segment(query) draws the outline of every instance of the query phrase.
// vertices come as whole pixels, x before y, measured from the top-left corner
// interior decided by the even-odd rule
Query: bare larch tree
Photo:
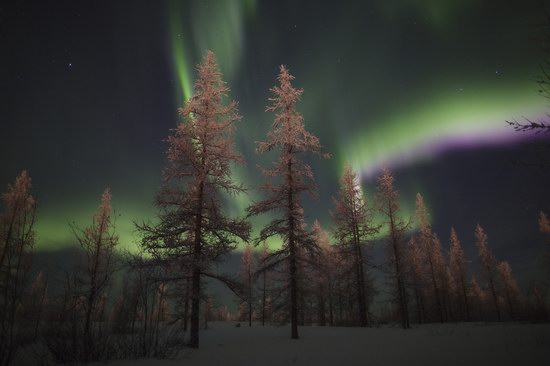
[[[444,312],[442,288],[443,286],[442,276],[444,268],[444,260],[439,240],[429,224],[428,213],[424,200],[421,194],[417,192],[416,201],[416,215],[420,230],[420,240],[422,252],[426,261],[428,276],[433,292],[433,299],[440,323],[444,321]]]
[[[340,188],[338,197],[333,199],[335,207],[332,217],[335,225],[334,234],[337,246],[349,264],[351,272],[355,274],[355,290],[358,303],[358,313],[359,325],[363,327],[368,326],[369,321],[368,314],[368,295],[372,298],[372,294],[367,294],[369,290],[367,277],[368,273],[366,248],[367,242],[378,230],[372,223],[372,213],[368,206],[357,175],[350,166],[346,165],[340,181]]]
[[[517,320],[518,315],[520,297],[520,293],[519,288],[515,279],[513,275],[511,267],[508,262],[504,261],[497,264],[497,271],[501,281],[502,285],[503,294],[508,308],[510,320],[514,321]]]
[[[386,167],[378,178],[378,191],[376,197],[376,203],[379,210],[384,217],[388,230],[387,264],[390,275],[395,284],[394,290],[395,294],[400,318],[403,329],[410,328],[407,300],[407,294],[405,284],[405,270],[404,265],[405,261],[403,257],[405,255],[404,240],[404,235],[408,227],[399,216],[399,194],[394,188],[394,179],[390,171]]]
[[[478,249],[478,253],[482,268],[489,287],[498,321],[501,321],[501,313],[497,294],[496,273],[497,262],[495,257],[488,246],[488,238],[482,227],[478,224],[475,231],[476,245]]]
[[[115,249],[118,244],[118,237],[115,233],[112,215],[111,196],[110,190],[106,189],[103,193],[101,199],[101,203],[93,218],[92,224],[84,229],[80,229],[73,225],[72,229],[85,255],[85,261],[81,281],[84,300],[84,353],[85,361],[89,361],[93,359],[94,343],[93,330],[92,323],[93,317],[99,313],[100,307],[101,297],[108,287],[110,286],[115,269],[114,265],[115,257]]]
[[[422,251],[419,244],[419,241],[413,236],[409,241],[407,248],[407,262],[410,272],[410,278],[409,282],[414,294],[416,309],[418,323],[424,323],[426,320],[424,288],[425,288],[425,284],[426,272],[423,260]]]
[[[30,297],[28,306],[30,313],[30,317],[34,322],[33,341],[36,341],[38,334],[40,325],[45,308],[47,304],[48,284],[48,274],[44,275],[44,271],[40,271],[36,277],[31,287]]]
[[[464,311],[465,318],[467,321],[471,320],[470,313],[470,307],[468,299],[469,297],[469,293],[467,283],[467,276],[466,259],[458,236],[454,228],[451,228],[450,242],[451,242],[449,253],[449,264],[452,277],[455,283],[455,287],[459,294]]]
[[[1,195],[5,211],[0,216],[0,365],[8,365],[20,343],[15,332],[17,309],[21,304],[31,264],[31,257],[35,240],[35,233],[33,228],[35,219],[36,202],[30,192],[31,180],[26,171],[22,171],[15,181],[13,185],[8,185],[7,191]]]
[[[240,218],[232,219],[223,212],[220,193],[224,192],[232,196],[245,191],[242,186],[234,183],[231,177],[231,165],[243,163],[243,157],[234,150],[233,132],[235,123],[240,120],[235,101],[226,102],[229,90],[223,79],[213,53],[209,51],[197,68],[197,79],[194,85],[194,94],[179,111],[183,120],[168,138],[168,165],[163,174],[165,184],[157,196],[156,204],[160,211],[158,225],[145,224],[137,226],[143,234],[143,245],[157,260],[165,263],[178,262],[173,268],[180,268],[180,279],[189,278],[191,287],[190,347],[199,348],[199,329],[201,290],[201,277],[206,276],[221,280],[231,287],[236,283],[212,271],[212,266],[236,248],[238,239],[248,240],[250,225]]]
[[[260,187],[269,196],[264,200],[253,204],[248,210],[250,215],[257,215],[275,211],[282,212],[282,216],[273,220],[261,230],[258,243],[273,236],[280,236],[283,240],[282,247],[270,253],[267,261],[258,270],[263,271],[282,265],[288,265],[288,290],[290,294],[289,309],[291,324],[291,338],[298,339],[298,312],[299,292],[298,283],[300,267],[311,262],[311,254],[319,251],[311,233],[305,229],[304,215],[301,200],[303,193],[313,191],[313,173],[311,168],[300,156],[305,153],[311,153],[323,156],[319,139],[304,129],[303,117],[296,109],[296,103],[300,100],[303,90],[292,86],[293,77],[285,66],[281,66],[278,77],[279,85],[270,89],[274,96],[268,100],[272,103],[265,111],[275,112],[275,119],[265,141],[258,143],[256,152],[260,154],[274,150],[279,151],[279,158],[272,168],[263,171],[264,175],[271,180]]]

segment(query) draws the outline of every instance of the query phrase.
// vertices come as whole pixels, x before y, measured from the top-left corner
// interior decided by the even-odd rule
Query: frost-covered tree
[[[442,314],[442,322],[452,318],[452,314],[449,296],[449,285],[450,283],[449,272],[446,258],[443,252],[441,241],[437,234],[433,233],[433,239],[431,245],[431,251],[433,263],[434,275],[435,280],[438,284]]]
[[[102,194],[101,201],[98,211],[94,214],[91,225],[83,229],[80,229],[73,225],[72,229],[83,251],[85,256],[83,272],[81,277],[82,295],[84,298],[84,352],[85,361],[91,360],[95,340],[93,336],[92,322],[94,317],[101,313],[101,297],[106,290],[110,285],[115,269],[115,250],[118,243],[118,237],[115,233],[112,215],[111,196],[110,190],[106,189]]]
[[[255,298],[254,293],[254,285],[256,265],[252,247],[249,243],[245,247],[241,256],[240,271],[240,278],[243,285],[243,302],[246,306],[246,314],[249,325],[250,328],[252,324],[253,306]]]
[[[292,84],[293,77],[285,66],[281,66],[278,77],[279,85],[272,88],[273,97],[268,100],[272,103],[266,110],[275,113],[275,119],[265,141],[258,143],[256,152],[260,154],[274,150],[279,153],[278,159],[271,168],[264,170],[264,175],[270,180],[260,187],[267,194],[267,198],[249,207],[249,215],[256,215],[272,212],[280,212],[281,216],[274,219],[260,231],[259,242],[274,236],[282,237],[283,244],[280,248],[271,252],[268,259],[259,271],[267,270],[277,266],[288,265],[288,275],[289,309],[291,325],[291,338],[298,338],[299,286],[300,268],[311,262],[311,255],[317,255],[318,248],[311,233],[306,230],[301,199],[305,192],[313,192],[313,170],[301,157],[305,152],[323,156],[319,139],[304,129],[303,117],[295,108],[304,90],[295,88]]]
[[[504,261],[497,264],[497,271],[501,281],[502,285],[502,289],[504,294],[504,298],[508,307],[509,314],[511,320],[517,320],[520,297],[520,293],[519,288],[515,279],[513,275],[512,270],[508,262]]]
[[[446,290],[444,292],[448,315],[450,320],[453,321],[457,320],[459,318],[464,318],[461,312],[460,305],[456,306],[459,301],[459,291],[456,285],[457,283],[453,275],[449,266],[446,266],[445,276],[446,282],[444,289]]]
[[[379,210],[385,219],[385,223],[388,227],[387,264],[391,279],[394,281],[395,286],[394,290],[401,322],[403,328],[407,330],[410,326],[408,311],[407,291],[405,285],[405,258],[404,235],[408,227],[399,216],[399,194],[394,188],[394,179],[391,173],[388,169],[384,169],[382,173],[378,178],[378,191],[376,197],[376,203]]]
[[[369,297],[372,298],[372,294],[367,293],[373,289],[369,286],[367,257],[366,248],[367,242],[378,230],[373,223],[371,210],[367,207],[367,200],[363,192],[357,175],[350,166],[346,165],[340,181],[340,188],[338,197],[333,199],[335,208],[332,214],[332,218],[335,226],[334,234],[339,250],[343,253],[343,257],[347,258],[348,272],[354,276],[354,290],[357,300],[359,325],[365,327],[369,324],[368,313]]]
[[[478,314],[478,319],[484,319],[484,307],[486,300],[486,295],[482,288],[477,280],[477,278],[474,273],[471,278],[470,287],[470,291],[472,302],[476,309]]]
[[[47,304],[48,284],[48,276],[43,273],[45,272],[40,271],[33,282],[31,288],[28,304],[29,313],[30,317],[34,322],[33,340],[35,341],[37,338],[41,321],[43,316],[44,310]]]
[[[433,298],[440,323],[444,321],[443,290],[442,292],[443,283],[442,278],[445,265],[440,241],[437,236],[433,231],[429,223],[428,212],[421,193],[417,193],[416,200],[416,215],[420,230],[420,235],[419,239],[424,258],[426,262],[428,276],[433,292]]]
[[[480,261],[485,278],[488,284],[498,321],[501,321],[501,313],[498,299],[497,288],[496,266],[497,266],[496,258],[488,246],[488,238],[482,227],[478,224],[475,231],[476,244]]]
[[[410,269],[410,285],[414,294],[418,323],[422,323],[426,321],[425,306],[425,297],[424,293],[426,272],[423,260],[422,251],[418,242],[414,237],[412,237],[407,247],[407,263]]]
[[[197,349],[199,345],[199,333],[201,286],[203,275],[222,280],[231,287],[235,283],[214,272],[212,266],[235,249],[238,239],[248,240],[250,225],[243,220],[230,218],[223,212],[220,193],[232,195],[244,192],[243,188],[231,179],[231,165],[242,163],[243,159],[234,149],[233,133],[235,123],[240,120],[235,101],[226,102],[229,89],[223,79],[213,53],[208,51],[202,63],[197,66],[197,79],[194,85],[194,94],[179,111],[184,120],[177,127],[168,138],[168,165],[163,174],[164,184],[156,199],[156,204],[160,211],[158,224],[137,225],[143,234],[143,246],[160,263],[178,263],[171,267],[179,270],[179,279],[188,278],[191,285],[190,346]]]
[[[454,282],[454,286],[458,293],[463,307],[466,320],[470,321],[470,308],[468,300],[469,295],[468,293],[467,278],[466,259],[458,236],[454,228],[451,228],[450,242],[451,242],[449,253],[449,261],[450,273]]]
[[[36,201],[30,193],[31,185],[31,179],[25,170],[15,180],[14,185],[8,185],[7,191],[2,194],[2,199],[4,210],[0,215],[0,365],[6,365],[10,363],[16,349],[20,343],[15,331],[16,325],[16,312],[22,301],[31,263],[31,257],[35,240],[34,224],[35,220]]]

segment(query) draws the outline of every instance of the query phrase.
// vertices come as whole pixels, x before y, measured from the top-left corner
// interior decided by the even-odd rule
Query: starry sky
[[[546,172],[536,172],[520,163],[536,159],[546,138],[515,132],[505,124],[506,119],[540,118],[550,111],[549,103],[537,93],[536,77],[541,74],[540,28],[546,4],[539,0],[490,1],[420,0],[318,1],[202,0],[139,2],[129,1],[4,1],[0,4],[0,186],[3,190],[23,168],[28,170],[33,180],[33,194],[38,198],[37,249],[51,251],[76,245],[67,223],[87,224],[99,204],[101,192],[110,186],[117,215],[117,229],[124,247],[135,248],[134,222],[154,218],[153,200],[161,181],[161,172],[165,164],[166,137],[179,121],[176,110],[192,93],[196,65],[208,49],[213,50],[243,118],[236,128],[236,148],[246,157],[247,165],[234,169],[234,178],[250,187],[250,194],[226,201],[227,212],[238,215],[259,194],[254,188],[262,179],[256,164],[267,164],[273,156],[256,157],[254,141],[263,140],[274,116],[264,112],[280,64],[285,64],[296,78],[295,84],[305,90],[299,107],[308,129],[319,137],[331,160],[311,159],[320,199],[304,201],[309,223],[318,218],[324,227],[330,228],[330,211],[344,164],[349,163],[360,173],[367,198],[372,200],[377,176],[385,165],[394,171],[404,218],[413,214],[415,192],[422,192],[431,214],[432,224],[447,248],[450,229],[454,225],[469,257],[475,259],[474,228],[479,222],[489,235],[489,242],[499,259],[510,261],[516,272],[531,273],[537,268],[544,242],[537,230],[538,211],[550,209]],[[254,220],[255,231],[267,218]]]

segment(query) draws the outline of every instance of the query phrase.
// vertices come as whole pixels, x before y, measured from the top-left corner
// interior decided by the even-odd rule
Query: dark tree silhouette
[[[30,262],[35,240],[35,233],[33,228],[35,219],[36,201],[30,193],[31,180],[27,172],[23,171],[16,179],[13,185],[8,185],[7,191],[1,195],[5,210],[0,216],[0,365],[9,365],[16,350],[19,346],[19,340],[16,334],[16,312],[22,301],[30,267]]]
[[[550,122],[542,120],[538,121],[531,120],[531,119],[526,118],[523,122],[516,119],[508,121],[506,121],[509,125],[513,127],[514,130],[522,132],[529,131],[533,131],[538,134],[539,133],[550,133]],[[550,121],[550,115],[547,115],[547,117]]]
[[[42,320],[42,316],[45,308],[47,304],[48,288],[48,274],[44,275],[44,271],[40,271],[36,278],[31,286],[30,297],[28,306],[30,314],[30,318],[34,321],[33,341],[36,341],[38,335],[40,324]]]
[[[270,284],[271,280],[269,276],[268,271],[262,271],[260,275],[261,277],[260,287],[261,297],[261,318],[262,326],[264,326],[266,321],[270,318],[270,310],[268,304],[270,289]],[[261,265],[262,263],[266,263],[269,255],[269,247],[266,241],[262,241],[262,250],[258,265]]]
[[[246,305],[246,314],[249,325],[250,328],[252,324],[253,306],[255,298],[254,290],[255,270],[256,265],[252,247],[249,243],[245,247],[241,256],[240,271],[240,278],[243,285],[243,301],[242,305]]]
[[[275,183],[267,182],[260,188],[269,196],[264,200],[253,204],[249,209],[249,215],[257,215],[275,211],[282,212],[282,217],[273,220],[261,230],[258,243],[273,236],[280,236],[283,240],[282,247],[271,252],[267,260],[258,270],[263,271],[282,265],[288,264],[288,289],[290,293],[289,310],[291,322],[291,337],[298,339],[298,298],[300,290],[298,286],[300,267],[310,263],[312,255],[316,256],[319,250],[311,233],[306,231],[301,196],[306,192],[313,192],[313,173],[311,167],[299,157],[306,152],[323,156],[319,139],[305,130],[302,115],[296,111],[296,103],[300,100],[303,90],[294,88],[291,83],[294,78],[285,67],[281,65],[278,80],[280,85],[270,88],[275,97],[269,99],[271,104],[266,111],[275,112],[275,119],[266,141],[257,143],[257,153],[261,154],[272,150],[279,150],[279,158],[272,168],[264,170],[264,175],[271,180],[281,179]]]
[[[189,345],[194,348],[199,347],[199,327],[201,292],[201,277],[206,276],[221,280],[231,287],[236,286],[233,281],[212,271],[213,264],[221,260],[236,247],[238,238],[248,240],[250,225],[242,219],[231,219],[224,214],[219,195],[221,191],[231,195],[244,192],[243,188],[231,180],[231,164],[242,163],[243,159],[234,149],[233,135],[234,125],[240,118],[235,100],[225,104],[229,89],[223,79],[213,53],[208,51],[202,63],[197,66],[198,76],[194,86],[194,96],[178,111],[184,119],[168,138],[168,149],[167,156],[169,164],[163,175],[165,183],[157,197],[156,204],[160,211],[158,225],[145,224],[137,226],[143,234],[143,245],[158,261],[170,263],[178,262],[172,267],[180,270],[180,279],[189,277],[191,286],[191,324]]]
[[[92,333],[92,316],[98,312],[100,307],[101,296],[110,284],[115,270],[114,266],[115,254],[115,249],[118,244],[118,237],[114,232],[114,227],[112,217],[111,194],[108,188],[102,193],[101,203],[98,210],[94,216],[92,224],[84,229],[80,229],[74,226],[72,228],[75,235],[79,243],[85,254],[85,262],[81,280],[82,281],[84,301],[84,356],[86,362],[91,360],[94,347],[95,340]]]
[[[550,12],[544,11],[545,19],[541,27],[541,38],[537,40],[543,55],[541,66],[541,74],[536,79],[538,87],[538,93],[545,99],[550,100]],[[522,122],[515,119],[506,121],[514,130],[523,132],[530,131],[537,133],[542,133],[546,134],[550,133],[550,114],[547,113],[544,118],[537,120],[533,120],[525,117]]]

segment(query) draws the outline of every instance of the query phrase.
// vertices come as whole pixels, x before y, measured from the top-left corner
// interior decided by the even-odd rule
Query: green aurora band
[[[207,50],[212,50],[216,55],[222,71],[227,80],[232,80],[240,64],[240,58],[244,51],[244,33],[245,19],[253,17],[256,6],[256,0],[236,0],[232,1],[218,0],[210,1],[209,6],[205,6],[200,2],[193,2],[185,8],[181,1],[170,0],[168,4],[168,15],[170,47],[174,72],[179,83],[176,93],[180,97],[177,101],[185,101],[191,97],[192,91],[193,78],[190,67],[199,61]],[[191,26],[185,26],[184,19],[191,19]],[[186,17],[186,12],[192,13],[192,17]]]
[[[545,113],[545,101],[532,91],[533,87],[532,83],[523,83],[519,82],[499,90],[483,87],[472,89],[466,87],[463,91],[427,97],[424,104],[390,114],[379,123],[375,124],[377,128],[365,128],[352,137],[343,137],[340,146],[345,147],[339,155],[341,168],[347,162],[364,177],[372,177],[378,174],[384,166],[393,167],[420,160],[434,160],[447,150],[481,147],[485,145],[494,145],[514,143],[530,136],[526,134],[519,134],[510,128],[506,128],[505,120],[528,117],[535,119]]]
[[[179,15],[181,11],[177,1],[169,1],[169,27],[170,41],[173,69],[176,77],[179,82],[178,88],[175,92],[178,97],[178,104],[189,99],[192,94],[192,81],[186,55],[184,43],[184,30]]]
[[[365,178],[374,178],[384,166],[396,167],[408,163],[439,158],[438,149],[445,150],[445,144],[449,144],[450,148],[476,147],[488,144],[508,143],[523,136],[503,127],[504,121],[515,116],[529,116],[544,109],[544,100],[531,92],[532,84],[524,83],[500,91],[480,89],[476,92],[465,92],[458,95],[440,95],[429,100],[425,105],[391,114],[375,129],[365,128],[353,138],[344,135],[334,158],[339,168],[333,173],[338,175],[346,162],[350,163]],[[68,224],[70,218],[74,218],[76,224],[81,227],[88,226],[99,202],[99,193],[96,200],[88,200],[73,206],[47,207],[40,211],[36,227],[39,235],[40,249],[54,250],[76,243]],[[148,203],[152,197],[139,207],[133,197],[121,195],[114,189],[113,194],[113,206],[119,215],[116,220],[116,229],[123,247],[132,250],[137,249],[137,236],[133,221],[154,218],[155,210]],[[248,194],[223,197],[227,211],[232,215],[244,215],[252,201],[259,198],[259,192],[250,183],[257,181],[251,170],[255,169],[249,161],[247,166],[233,167],[233,176],[236,182],[241,183],[248,189]],[[401,196],[401,217],[406,221],[415,216],[414,197]],[[260,228],[272,218],[267,216],[252,219],[253,237],[258,235]],[[322,218],[306,212],[311,221],[318,218],[326,230],[330,230],[330,222],[326,213]],[[364,187],[366,198],[372,203],[375,190],[374,186]],[[272,249],[281,245],[281,239],[273,238],[269,243]],[[428,193],[420,187],[414,187],[424,195],[428,207],[430,201]],[[452,144],[453,138],[466,143],[456,146]],[[376,237],[381,238],[388,233],[383,229]],[[331,197],[319,197],[322,202],[329,202]],[[411,220],[411,231],[418,226]],[[325,162],[327,171],[331,168],[330,162]],[[381,223],[381,218],[376,216],[375,221]],[[237,134],[244,132],[237,127]],[[316,176],[322,176],[321,172],[316,172]],[[314,99],[314,92],[309,97]],[[437,142],[444,142],[440,147]]]
[[[355,119],[365,121],[361,126],[349,124],[339,118],[339,112],[346,107],[337,104],[330,112],[330,125],[314,125],[320,115],[319,106],[327,105],[327,100],[337,94],[333,89],[320,87],[317,78],[318,74],[326,75],[324,84],[338,86],[337,73],[329,70],[324,57],[311,65],[290,65],[299,82],[304,80],[304,100],[299,107],[304,114],[306,127],[316,133],[333,156],[332,161],[321,163],[323,172],[315,171],[317,178],[330,175],[330,179],[337,180],[345,164],[349,163],[360,173],[364,180],[372,181],[384,165],[394,168],[420,160],[438,159],[448,149],[474,148],[485,145],[514,143],[523,136],[505,127],[505,120],[527,117],[535,118],[543,114],[546,102],[536,94],[534,84],[523,75],[496,87],[490,83],[471,82],[467,83],[449,82],[445,85],[461,85],[453,89],[434,87],[424,94],[421,102],[399,103],[398,109],[368,119],[360,116]],[[167,15],[171,59],[174,76],[177,80],[175,94],[178,105],[192,96],[194,75],[192,66],[200,60],[206,50],[214,50],[226,81],[238,83],[241,77],[239,73],[246,47],[244,34],[247,22],[254,18],[258,6],[255,0],[228,1],[212,0],[208,10],[195,1],[186,3],[170,0]],[[99,203],[100,190],[90,199],[78,200],[71,204],[64,203],[40,205],[36,227],[40,249],[52,250],[77,244],[68,224],[71,219],[80,227],[88,226]],[[113,187],[113,206],[120,215],[116,220],[116,229],[123,247],[134,250],[138,247],[133,221],[152,219],[156,212],[151,203],[154,192],[141,203],[133,196]],[[378,4],[391,16],[398,16],[413,6],[416,12],[429,11],[434,27],[445,28],[451,22],[456,8],[453,1],[421,0],[407,5],[407,0],[399,0],[399,5],[391,6],[389,2],[378,0]],[[254,161],[249,161],[247,166],[234,167],[232,171],[235,181],[246,185],[250,193],[224,198],[226,209],[231,215],[243,215],[251,202],[259,197],[259,192],[251,185],[259,181]],[[247,130],[238,124],[235,137],[239,150],[250,152],[253,141],[263,138],[256,129]],[[414,197],[402,195],[401,200],[401,214],[405,221],[414,216]],[[254,236],[270,217],[260,217],[252,220]],[[375,186],[364,187],[367,198],[372,202]],[[329,38],[327,44],[333,51],[344,46]],[[324,229],[331,230],[327,214],[320,219]],[[273,116],[266,115],[253,121],[264,121],[267,129]],[[420,187],[413,187],[423,194],[428,205],[430,201],[428,193]],[[330,207],[330,196],[321,196],[320,200]],[[245,121],[258,116],[253,112],[244,116]],[[281,244],[280,239],[274,239],[270,246],[275,247]],[[312,222],[316,217],[306,211]],[[473,1],[467,0],[468,7]]]

